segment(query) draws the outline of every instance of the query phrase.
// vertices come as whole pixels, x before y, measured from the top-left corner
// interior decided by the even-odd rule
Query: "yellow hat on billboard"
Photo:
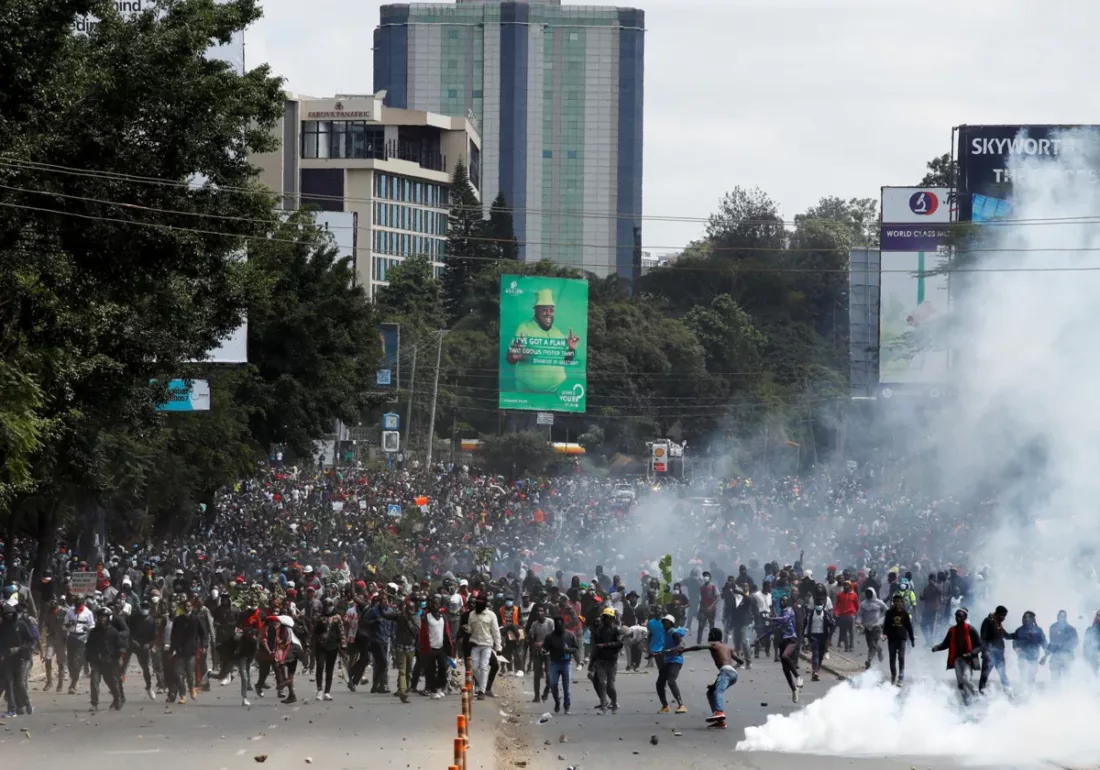
[[[538,289],[535,306],[554,306],[554,302],[552,290],[548,289]]]

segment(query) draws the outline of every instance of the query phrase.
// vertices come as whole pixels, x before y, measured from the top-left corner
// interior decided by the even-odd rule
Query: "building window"
[[[483,90],[479,89],[472,90],[472,99],[483,99]]]
[[[302,121],[302,157],[308,159],[319,158],[380,159],[384,157],[384,127],[362,121]]]
[[[330,142],[329,137],[331,126],[330,121],[303,121],[301,134],[302,138],[301,156],[306,159],[329,158]]]
[[[568,159],[575,159],[577,158],[577,154],[576,150],[568,150],[567,155]]]
[[[552,150],[548,149],[544,149],[543,152],[543,158],[552,158],[553,156]]]
[[[449,89],[448,92],[448,98],[453,99],[457,99],[458,93],[457,94],[457,89]]]

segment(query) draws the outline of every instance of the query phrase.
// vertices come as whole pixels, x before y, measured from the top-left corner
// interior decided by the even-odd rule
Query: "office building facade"
[[[354,249],[358,282],[369,288],[370,295],[387,282],[388,271],[411,255],[428,255],[440,275],[446,256],[447,223],[451,175],[459,159],[468,166],[472,183],[479,177],[480,137],[468,119],[385,106],[385,95],[340,95],[330,98],[288,97],[277,129],[283,141],[277,151],[253,156],[253,161],[261,170],[260,180],[280,196],[286,209],[308,208],[356,213]]]
[[[548,259],[603,275],[617,273],[630,282],[640,273],[644,52],[644,12],[628,8],[562,5],[558,2],[460,1],[452,4],[426,3],[384,5],[374,39],[374,90],[387,90],[386,104],[471,118],[484,138],[481,167],[482,199],[487,206],[502,190],[511,209],[523,260]]]

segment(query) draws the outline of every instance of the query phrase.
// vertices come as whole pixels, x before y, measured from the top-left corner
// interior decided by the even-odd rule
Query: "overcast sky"
[[[952,127],[961,123],[1100,123],[1100,50],[1095,37],[1100,25],[1100,2],[1093,0],[927,0],[914,3],[889,0],[652,0],[637,5],[646,11],[644,210],[645,216],[707,217],[723,193],[737,185],[762,188],[777,201],[787,220],[827,195],[878,197],[880,186],[917,184],[929,158],[949,151]],[[371,49],[380,0],[263,0],[265,18],[245,37],[248,66],[266,61],[287,80],[288,90],[315,95],[371,92],[373,81]],[[702,223],[646,220],[643,231],[644,248],[659,252],[679,248],[700,235]],[[588,6],[624,4],[587,0]]]

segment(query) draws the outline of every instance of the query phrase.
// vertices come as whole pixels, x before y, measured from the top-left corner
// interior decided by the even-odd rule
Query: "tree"
[[[490,215],[485,227],[485,234],[487,241],[489,256],[494,259],[514,261],[518,260],[519,252],[514,230],[513,213],[508,207],[503,191],[500,191],[491,206]]]
[[[253,244],[248,263],[259,285],[269,288],[249,305],[249,352],[258,377],[242,386],[240,397],[257,407],[250,420],[252,437],[265,449],[274,444],[286,445],[299,455],[313,455],[313,442],[331,431],[336,420],[353,423],[371,402],[371,385],[382,355],[374,310],[361,285],[354,285],[354,267],[350,257],[340,258],[329,236],[314,225],[309,212],[294,215],[277,229],[273,238]]]
[[[446,324],[445,310],[443,306],[441,282],[434,276],[434,269],[428,257],[417,255],[405,259],[387,273],[388,284],[377,291],[375,299],[378,310],[384,320],[401,322],[432,330],[444,328]]]
[[[72,0],[19,2],[0,0],[0,15],[7,21],[0,47],[0,89],[5,101],[0,143],[0,356],[13,368],[8,379],[22,393],[19,441],[12,441],[14,420],[5,419],[8,435],[0,448],[0,467],[19,470],[19,455],[31,450],[29,486],[10,500],[8,528],[51,536],[66,510],[101,522],[102,501],[110,492],[109,462],[125,436],[140,436],[151,427],[165,380],[239,324],[249,290],[238,256],[246,240],[268,235],[272,221],[272,200],[251,190],[255,174],[247,156],[277,147],[271,131],[282,110],[281,82],[264,65],[242,76],[205,55],[211,40],[226,41],[261,15],[255,0],[214,4],[204,0],[182,0],[123,21],[110,4]],[[103,20],[90,35],[73,35],[72,19],[92,9]],[[32,442],[33,426],[49,429]]]
[[[822,221],[832,221],[843,225],[849,235],[848,247],[877,248],[880,234],[880,218],[877,211],[877,202],[871,198],[851,198],[847,200],[833,196],[827,196],[820,199],[818,203],[802,214],[794,216],[796,227],[808,225]]]
[[[464,163],[460,160],[456,165],[451,182],[448,227],[447,252],[443,277],[443,303],[451,324],[468,314],[472,277],[484,266],[487,252],[482,219],[482,207],[469,180]]]
[[[786,240],[786,231],[776,203],[759,188],[747,189],[736,187],[720,200],[718,211],[709,218],[706,228],[707,239],[712,249],[726,257],[735,259],[749,253],[754,249],[778,249],[784,247]]]
[[[931,160],[926,164],[927,172],[919,183],[920,187],[943,187],[952,188],[956,187],[957,168],[948,152]]]

